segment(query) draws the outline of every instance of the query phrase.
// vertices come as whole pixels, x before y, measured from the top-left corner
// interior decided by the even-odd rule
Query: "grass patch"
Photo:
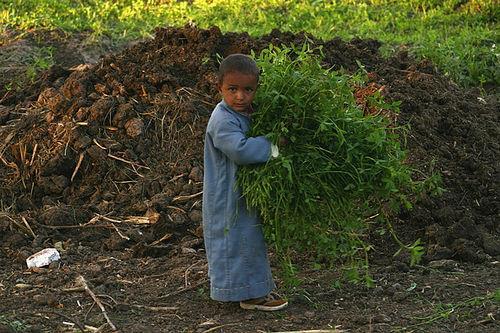
[[[23,322],[15,319],[11,319],[4,315],[0,314],[0,325],[3,325],[8,327],[11,331],[16,332],[23,332],[27,330],[28,326]]]
[[[485,323],[497,320],[493,316],[493,314],[489,314],[486,318],[475,318],[475,315],[472,313],[474,308],[482,307],[483,308],[489,305],[496,304],[496,305],[500,304],[500,289],[497,289],[493,292],[489,292],[484,295],[470,298],[460,302],[454,303],[446,303],[430,304],[432,307],[431,313],[425,316],[413,318],[417,321],[417,323],[401,329],[405,330],[434,324],[439,321],[448,320],[453,315],[456,320],[469,320],[474,317],[477,321]]]
[[[53,53],[53,47],[44,47],[20,45],[15,44],[4,48],[3,52],[0,56],[0,67],[7,70],[11,79],[7,82],[3,83],[4,87],[0,86],[4,91],[17,90],[22,89],[23,87],[32,83],[36,80],[40,72],[49,68],[54,64]]]
[[[410,46],[411,51],[418,57],[431,59],[445,73],[457,82],[465,86],[482,85],[500,85],[500,75],[498,43],[500,8],[495,0],[473,0],[464,2],[459,0],[414,0],[404,1],[384,0],[296,1],[274,0],[244,0],[238,1],[216,0],[173,1],[165,0],[118,0],[114,1],[92,0],[15,0],[10,2],[2,1],[0,9],[0,25],[5,29],[60,28],[66,31],[91,30],[96,37],[105,34],[115,39],[127,40],[149,36],[155,27],[172,25],[179,26],[192,22],[203,28],[217,25],[224,31],[247,32],[254,36],[265,34],[275,28],[293,32],[306,31],[320,38],[327,39],[339,36],[345,39],[356,37],[378,39],[385,43],[384,49],[387,54],[402,44]]]

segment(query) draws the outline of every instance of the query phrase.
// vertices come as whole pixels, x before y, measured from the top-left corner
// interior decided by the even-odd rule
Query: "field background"
[[[118,44],[140,38],[149,38],[156,27],[167,26],[182,26],[189,23],[205,28],[216,25],[224,32],[247,32],[253,36],[263,35],[276,28],[285,31],[297,32],[304,31],[324,40],[339,37],[344,39],[361,38],[374,38],[384,43],[382,50],[386,55],[398,49],[407,48],[418,58],[429,58],[447,75],[463,86],[478,86],[489,89],[499,85],[500,78],[498,42],[500,7],[496,0],[445,0],[414,0],[404,1],[382,0],[300,1],[269,0],[242,1],[206,0],[182,1],[158,0],[118,0],[114,1],[82,0],[2,0],[0,10],[0,25],[3,33],[10,28],[23,33],[32,29],[61,29],[67,32],[90,32],[90,42],[98,43],[103,37],[110,38],[113,43]],[[42,51],[42,57],[50,58],[50,52]]]
[[[103,301],[112,320],[124,332],[268,332],[342,328],[354,332],[500,332],[500,241],[498,187],[500,127],[498,123],[500,6],[497,0],[254,1],[0,0],[0,208],[0,332],[106,332],[106,321],[89,295],[72,290],[80,273]],[[412,163],[422,166],[422,173],[443,176],[435,184],[442,196],[429,196],[397,217],[393,223],[405,245],[422,236],[426,252],[423,262],[412,266],[407,252],[392,256],[398,248],[386,228],[373,222],[369,236],[375,245],[370,257],[370,271],[375,287],[369,287],[356,276],[345,282],[343,267],[303,260],[301,270],[281,266],[277,254],[270,249],[272,265],[280,291],[290,300],[289,310],[278,313],[248,313],[235,304],[210,301],[206,259],[198,227],[201,221],[202,161],[203,136],[209,112],[217,101],[214,80],[220,50],[226,53],[267,47],[270,42],[305,41],[304,36],[285,33],[305,32],[323,40],[330,66],[345,66],[346,73],[358,72],[360,62],[367,67],[368,87],[380,92],[386,86],[389,100],[401,102],[399,123],[412,126],[406,143]],[[26,257],[50,245],[64,250],[62,263],[34,271],[26,269]],[[161,219],[150,226],[121,223],[131,214],[143,222],[150,207],[161,212]],[[130,119],[144,133],[133,137],[125,129]]]

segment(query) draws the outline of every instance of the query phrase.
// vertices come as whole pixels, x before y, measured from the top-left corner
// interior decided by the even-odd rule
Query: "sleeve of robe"
[[[247,137],[239,125],[236,119],[228,117],[226,118],[220,118],[209,131],[213,141],[214,147],[221,151],[230,159],[238,165],[254,164],[259,163],[263,163],[269,160],[271,153],[271,143],[265,136],[253,137]]]

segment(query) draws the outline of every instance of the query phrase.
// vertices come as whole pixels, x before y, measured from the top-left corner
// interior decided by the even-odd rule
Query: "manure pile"
[[[399,123],[411,125],[407,140],[410,162],[427,173],[433,170],[442,174],[444,193],[438,197],[428,196],[417,202],[413,210],[400,213],[395,228],[406,231],[403,238],[421,237],[428,248],[427,259],[451,258],[475,262],[500,255],[499,196],[499,101],[485,99],[476,91],[466,91],[451,82],[426,61],[417,63],[404,51],[389,59],[382,58],[378,51],[380,44],[373,40],[353,40],[345,43],[339,39],[320,41],[311,36],[274,31],[260,38],[253,38],[246,34],[232,33],[223,34],[216,28],[205,30],[187,26],[180,29],[169,28],[157,29],[155,39],[137,44],[117,54],[104,56],[96,65],[80,67],[74,70],[53,67],[29,90],[3,100],[0,106],[0,190],[3,212],[0,216],[0,241],[12,249],[31,247],[42,249],[44,240],[63,240],[68,236],[81,242],[103,241],[98,245],[114,251],[133,246],[136,255],[162,255],[176,239],[189,233],[199,236],[203,171],[203,142],[206,123],[217,98],[215,73],[218,66],[218,56],[262,50],[270,44],[302,45],[307,40],[323,49],[325,66],[355,72],[358,68],[357,60],[363,64],[373,84],[382,86],[386,99],[402,101]],[[36,242],[31,243],[33,233],[39,236]]]

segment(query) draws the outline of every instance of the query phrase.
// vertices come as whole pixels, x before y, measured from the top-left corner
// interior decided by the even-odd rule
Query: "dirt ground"
[[[102,303],[111,323],[121,332],[278,332],[299,330],[332,329],[361,332],[500,332],[499,285],[500,278],[499,171],[499,113],[498,90],[484,95],[479,89],[466,90],[451,82],[427,61],[416,62],[404,48],[387,60],[378,53],[378,40],[320,41],[311,36],[274,31],[261,39],[235,33],[222,34],[217,28],[203,30],[188,26],[181,29],[157,29],[155,38],[116,49],[110,46],[86,49],[81,36],[62,35],[58,32],[35,32],[2,44],[0,50],[14,59],[34,45],[52,46],[56,65],[44,72],[34,84],[20,91],[0,90],[0,188],[2,209],[0,221],[0,332],[45,332],[112,331],[101,309],[76,280],[81,276]],[[280,291],[291,301],[288,309],[278,313],[260,313],[241,310],[237,304],[210,301],[208,294],[207,268],[200,231],[204,130],[211,110],[217,101],[215,82],[218,55],[257,52],[270,44],[302,44],[306,39],[323,48],[325,66],[352,72],[358,70],[359,61],[369,74],[371,84],[381,88],[387,99],[402,101],[398,123],[411,126],[405,143],[409,151],[409,162],[425,174],[441,173],[444,192],[440,197],[429,194],[417,200],[412,210],[402,212],[391,221],[405,244],[421,238],[427,249],[421,264],[410,268],[406,255],[392,257],[397,247],[387,234],[371,233],[371,272],[375,281],[374,289],[351,283],[337,284],[341,269],[324,270],[299,260],[301,285],[289,288],[280,278],[278,259],[270,253]],[[40,249],[56,246],[61,253],[61,261],[43,269],[26,269],[25,258]],[[3,86],[13,74],[4,65],[2,74]]]

